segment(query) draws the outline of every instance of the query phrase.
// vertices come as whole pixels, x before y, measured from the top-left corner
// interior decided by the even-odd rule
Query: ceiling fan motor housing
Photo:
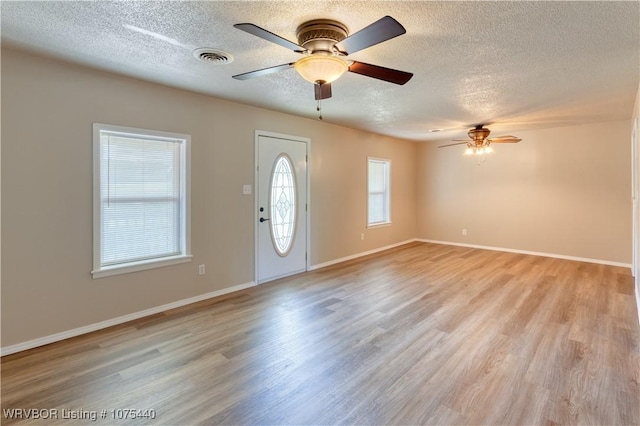
[[[473,129],[469,130],[468,135],[474,142],[477,145],[482,145],[485,139],[489,136],[490,132],[490,130],[480,126]]]
[[[297,28],[296,33],[298,44],[313,54],[334,54],[334,45],[345,39],[348,35],[348,30],[345,25],[337,21],[320,19],[322,20],[316,20],[308,21],[302,24]]]

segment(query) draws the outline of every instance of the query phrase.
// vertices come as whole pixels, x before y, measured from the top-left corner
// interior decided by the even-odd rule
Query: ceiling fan
[[[305,22],[298,27],[296,33],[298,44],[294,43],[251,23],[234,24],[236,28],[304,55],[301,59],[293,62],[235,75],[233,79],[244,80],[286,70],[293,67],[304,79],[314,84],[316,101],[332,97],[331,83],[347,71],[400,85],[406,84],[414,74],[361,62],[345,60],[346,56],[406,33],[405,28],[392,17],[386,16],[349,36],[347,27],[338,21],[322,19]]]
[[[468,135],[470,139],[454,139],[455,143],[438,146],[440,148],[466,144],[467,148],[464,154],[471,155],[473,154],[480,155],[493,152],[493,149],[489,146],[493,143],[516,143],[521,141],[522,139],[510,135],[491,138],[488,137],[490,133],[490,129],[483,127],[485,125],[481,124],[469,130]]]

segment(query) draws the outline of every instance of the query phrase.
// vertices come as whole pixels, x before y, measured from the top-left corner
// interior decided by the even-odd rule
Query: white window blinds
[[[185,232],[185,209],[184,160],[186,140],[100,129],[99,134],[99,225],[99,265],[93,265],[97,269],[186,255]]]
[[[368,225],[374,225],[388,223],[390,222],[390,211],[389,204],[390,196],[389,181],[390,161],[386,160],[372,159],[368,159]]]

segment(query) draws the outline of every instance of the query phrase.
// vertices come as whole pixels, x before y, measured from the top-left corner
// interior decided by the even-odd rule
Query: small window
[[[189,214],[189,149],[190,137],[186,135],[99,124],[94,124],[94,269],[92,273],[95,278],[190,261]]]
[[[390,214],[390,160],[368,158],[368,226],[387,224],[391,223]]]

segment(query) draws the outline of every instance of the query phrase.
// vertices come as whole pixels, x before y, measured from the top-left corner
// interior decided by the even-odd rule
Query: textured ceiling
[[[402,87],[348,72],[333,84],[333,97],[323,102],[324,121],[412,140],[448,139],[461,136],[474,123],[492,123],[492,135],[532,129],[630,118],[638,85],[640,70],[640,2],[528,2],[286,1],[228,1],[8,2],[0,3],[2,44],[175,87],[310,118],[317,117],[312,85],[299,77],[293,69],[246,81],[233,80],[232,75],[298,60],[300,56],[284,48],[233,28],[234,23],[251,22],[294,42],[296,26],[310,19],[326,18],[344,22],[352,34],[387,14],[394,17],[407,29],[406,34],[348,56],[356,60],[415,73],[413,79]],[[219,48],[234,55],[232,64],[221,65],[199,62],[191,53],[201,47]],[[445,129],[442,133],[429,133],[434,128]]]

